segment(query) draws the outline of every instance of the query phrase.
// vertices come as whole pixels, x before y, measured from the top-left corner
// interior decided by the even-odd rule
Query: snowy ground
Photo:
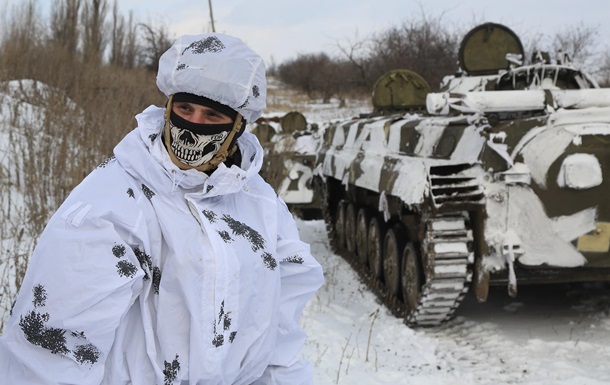
[[[297,220],[302,238],[311,244],[312,252],[325,268],[326,284],[306,308],[302,322],[309,336],[302,354],[314,364],[315,385],[348,384],[376,385],[381,384],[469,385],[488,384],[563,385],[610,385],[610,285],[559,285],[539,287],[519,287],[519,296],[515,299],[508,298],[505,288],[492,288],[488,303],[478,304],[469,296],[458,311],[455,319],[442,327],[412,330],[390,314],[360,282],[351,267],[330,250],[323,222]],[[367,106],[357,104],[341,110],[334,105],[310,105],[293,107],[304,112],[309,122],[320,122],[351,117],[368,110]],[[7,317],[0,307],[0,319]]]
[[[610,384],[610,285],[602,284],[555,285],[520,287],[518,298],[510,299],[504,287],[491,288],[489,302],[480,305],[470,295],[458,311],[455,319],[445,326],[413,330],[390,314],[360,282],[350,266],[330,250],[323,221],[298,221],[302,238],[311,244],[312,252],[325,268],[326,284],[306,309],[302,322],[309,335],[303,354],[314,364],[315,385],[342,384],[444,384],[504,384],[603,385]]]
[[[309,337],[303,353],[314,365],[315,385],[348,384],[470,385],[505,384],[544,385],[608,385],[610,381],[610,284],[591,284],[520,286],[518,297],[513,299],[508,296],[505,287],[491,287],[488,303],[480,304],[470,295],[458,310],[454,320],[441,327],[413,330],[390,314],[359,281],[357,275],[348,264],[330,250],[323,221],[298,221],[302,238],[311,244],[312,251],[325,269],[326,283],[306,309],[302,321]],[[350,102],[348,108],[340,109],[335,100],[333,105],[294,105],[294,109],[303,112],[310,123],[349,118],[370,110],[369,106]]]

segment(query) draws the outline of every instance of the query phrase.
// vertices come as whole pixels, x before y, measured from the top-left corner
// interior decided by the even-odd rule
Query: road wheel
[[[335,220],[335,225],[336,245],[338,249],[343,249],[345,246],[345,223],[346,205],[347,201],[343,200],[340,200],[337,205]]]
[[[371,275],[377,280],[382,280],[383,242],[385,230],[385,226],[378,216],[374,216],[369,220],[368,235],[368,258]]]
[[[357,210],[356,206],[353,202],[349,202],[347,206],[345,217],[345,236],[346,248],[352,255],[355,254],[356,246],[356,214]]]
[[[407,318],[416,310],[419,304],[423,282],[423,278],[419,253],[412,243],[407,243],[403,250],[402,257],[402,261],[403,265],[402,270],[402,290],[403,300],[405,305]]]
[[[384,240],[383,257],[383,268],[384,280],[386,284],[386,288],[389,296],[392,297],[400,298],[402,291],[400,284],[401,278],[401,262],[404,245],[404,240],[405,232],[402,226],[397,225],[387,230]]]
[[[358,213],[356,219],[356,254],[358,258],[359,263],[363,266],[368,266],[367,253],[367,240],[368,228],[370,217],[369,210],[365,207],[363,207],[358,210]]]

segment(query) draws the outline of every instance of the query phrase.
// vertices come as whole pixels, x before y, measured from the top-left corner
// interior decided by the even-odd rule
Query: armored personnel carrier
[[[324,138],[317,160],[314,182],[322,203],[323,214],[333,248],[347,259],[381,300],[410,326],[437,325],[449,320],[468,292],[482,302],[487,300],[489,285],[506,285],[511,296],[516,296],[520,284],[610,280],[610,94],[585,73],[573,67],[565,54],[551,62],[546,54],[535,55],[531,63],[524,63],[523,47],[517,36],[505,26],[488,22],[470,31],[460,45],[460,71],[444,79],[441,92],[431,94],[425,80],[408,70],[392,71],[378,80],[373,93],[373,112],[359,118],[323,126]]]
[[[308,123],[304,115],[297,111],[292,111],[279,118],[263,119],[257,122],[252,131],[259,139],[265,151],[265,162],[260,174],[273,186],[286,203],[292,213],[299,217],[306,219],[321,218],[321,209],[318,196],[314,194],[312,183],[313,169],[317,151],[321,139],[317,132],[317,125]]]

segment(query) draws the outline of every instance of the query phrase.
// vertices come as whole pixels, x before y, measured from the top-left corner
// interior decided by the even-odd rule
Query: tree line
[[[27,0],[4,14],[0,34],[0,81],[5,88],[8,80],[29,79],[38,81],[63,92],[69,99],[78,105],[83,116],[78,130],[98,139],[90,144],[101,154],[110,154],[113,146],[121,136],[134,127],[134,114],[151,104],[163,103],[164,97],[157,89],[154,81],[159,56],[174,43],[165,27],[138,22],[130,12],[126,17],[120,12],[117,0],[56,0],[52,2],[48,15],[44,17],[36,0]],[[98,156],[90,162],[99,161]]]
[[[392,26],[385,30],[362,39],[336,44],[337,52],[332,56],[325,52],[302,54],[273,67],[271,72],[285,83],[307,93],[310,97],[321,98],[327,102],[332,96],[341,99],[355,95],[369,95],[377,79],[383,74],[394,69],[407,69],[417,72],[428,82],[433,91],[437,91],[444,76],[458,72],[458,54],[461,42],[465,35],[475,24],[455,27],[444,21],[442,17],[430,17],[423,15],[418,19],[408,20],[397,26]],[[524,47],[526,60],[538,51],[554,53],[561,51],[568,54],[575,66],[590,72],[602,86],[610,86],[610,52],[607,47],[600,47],[598,27],[586,26],[582,24],[567,26],[545,40],[541,35],[521,37]]]
[[[125,17],[119,10],[118,1],[100,0],[58,0],[51,3],[50,16],[45,19],[42,15],[36,0],[27,0],[19,6],[13,7],[5,21],[0,42],[2,64],[10,66],[4,70],[12,72],[19,70],[13,58],[16,54],[25,55],[24,60],[33,57],[33,51],[57,52],[91,65],[113,65],[125,68],[144,67],[155,70],[159,56],[173,43],[165,26],[157,26],[135,21],[132,11]]]
[[[88,71],[102,69],[106,72],[118,72],[148,70],[154,74],[159,57],[173,42],[165,27],[136,21],[131,11],[126,17],[120,12],[117,0],[59,0],[52,2],[49,19],[45,20],[41,17],[36,0],[27,0],[11,13],[0,36],[0,78],[32,78],[68,90],[76,85],[83,86],[73,78],[92,79]],[[413,70],[425,78],[433,90],[437,90],[444,76],[452,74],[458,70],[458,52],[461,39],[474,24],[459,26],[446,22],[442,16],[433,17],[423,14],[418,18],[414,18],[380,32],[353,41],[336,43],[336,52],[332,55],[326,52],[301,54],[278,65],[272,65],[269,72],[288,85],[296,88],[313,98],[321,98],[326,102],[332,97],[342,98],[369,95],[377,79],[387,71],[400,68]],[[525,36],[526,56],[537,50],[556,52],[563,49],[579,65],[583,65],[604,85],[610,84],[610,50],[598,50],[598,29],[580,24],[566,27],[547,40],[547,47],[540,47],[541,36]]]
[[[78,182],[112,153],[112,149],[124,135],[136,126],[134,114],[153,104],[162,105],[166,99],[155,85],[156,66],[160,55],[173,44],[165,28],[137,22],[131,13],[126,17],[120,12],[116,1],[102,0],[54,0],[47,16],[43,16],[35,0],[27,0],[1,15],[0,35],[0,104],[13,107],[3,110],[0,126],[9,133],[13,142],[4,155],[6,162],[0,165],[0,196],[13,186],[23,193],[28,209],[19,225],[27,224],[27,232],[36,235],[51,214]],[[6,213],[0,211],[0,217],[9,217]]]

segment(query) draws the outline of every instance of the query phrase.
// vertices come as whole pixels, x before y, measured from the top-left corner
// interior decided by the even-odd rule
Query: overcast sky
[[[610,3],[606,0],[512,0],[508,1],[486,0],[363,0],[212,0],[216,31],[236,35],[244,40],[268,61],[273,60],[277,63],[301,53],[321,52],[336,53],[338,43],[344,44],[400,24],[407,20],[420,19],[424,15],[430,18],[440,18],[452,27],[469,29],[475,23],[489,21],[505,24],[512,29],[525,41],[525,35],[551,34],[568,26],[577,26],[581,24],[599,29],[599,42],[604,45],[610,44]],[[210,31],[208,0],[151,1],[147,0],[118,0],[122,11],[132,10],[142,19],[154,21],[164,21],[171,33],[177,35]]]
[[[345,45],[408,20],[417,20],[423,17],[438,18],[452,27],[468,30],[476,23],[491,21],[504,24],[515,31],[526,44],[528,36],[551,35],[565,27],[575,27],[581,23],[585,26],[598,28],[599,33],[598,40],[602,46],[610,46],[610,2],[606,0],[509,0],[334,0],[212,0],[216,31],[231,34],[243,39],[268,62],[274,61],[279,63],[300,53],[316,53],[323,51],[331,54],[338,53],[337,44]],[[121,13],[133,11],[140,22],[164,23],[174,37],[184,34],[193,34],[211,31],[208,0],[118,0]],[[42,6],[57,0],[38,0]],[[7,0],[18,4],[24,0]]]

